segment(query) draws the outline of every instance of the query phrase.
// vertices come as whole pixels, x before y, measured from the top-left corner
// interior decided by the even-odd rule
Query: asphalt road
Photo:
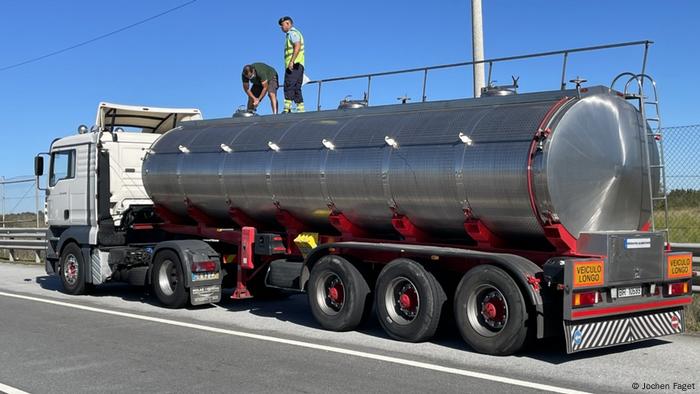
[[[14,388],[30,393],[127,392],[368,392],[511,393],[576,390],[594,392],[682,392],[680,384],[695,385],[689,392],[700,391],[700,337],[681,335],[608,349],[566,355],[562,341],[537,342],[528,352],[510,357],[485,356],[471,351],[453,330],[446,328],[431,342],[416,344],[403,343],[388,339],[374,319],[356,332],[336,333],[322,330],[311,317],[305,295],[296,295],[280,301],[226,300],[219,305],[176,310],[163,309],[141,289],[119,284],[100,286],[91,296],[72,296],[61,293],[58,278],[44,275],[43,267],[0,263],[0,392]]]

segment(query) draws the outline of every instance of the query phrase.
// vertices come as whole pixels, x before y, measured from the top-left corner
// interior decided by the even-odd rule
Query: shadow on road
[[[230,312],[247,312],[263,318],[271,318],[314,329],[322,329],[312,316],[305,294],[286,294],[281,297],[270,299],[231,300],[232,289],[225,289],[222,294],[222,301],[215,306]],[[595,358],[641,348],[647,348],[670,343],[661,339],[655,339],[609,348],[593,350],[567,355],[563,336],[535,341],[524,351],[514,357],[529,358],[557,365],[584,359]],[[137,302],[160,307],[161,305],[155,297],[148,294],[146,289],[122,283],[108,283],[94,288],[90,295],[97,297],[118,297],[126,301]],[[429,343],[457,350],[474,352],[462,339],[454,321],[451,317],[443,321],[436,335]],[[390,339],[381,327],[373,311],[369,319],[360,326],[356,331],[375,337]],[[38,276],[34,280],[45,290],[60,292],[62,287],[58,276]],[[202,310],[216,307],[210,305],[188,307],[187,310]]]
[[[590,359],[642,348],[649,348],[669,343],[671,342],[661,339],[654,339],[607,348],[584,351],[580,353],[566,354],[566,349],[563,337],[537,341],[531,349],[515,356],[530,358],[556,365],[557,365],[584,359]]]
[[[127,301],[139,302],[150,305],[157,306],[162,306],[155,298],[149,295],[145,288],[141,287],[131,286],[125,283],[114,282],[101,285],[95,287],[89,292],[90,296],[99,297],[117,297]],[[36,283],[43,289],[61,293],[63,288],[59,276],[46,276],[37,276],[35,279]],[[190,309],[197,309],[197,307],[193,307]]]

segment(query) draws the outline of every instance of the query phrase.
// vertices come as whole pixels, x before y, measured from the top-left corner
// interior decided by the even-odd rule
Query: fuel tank
[[[545,242],[543,223],[559,223],[576,238],[582,231],[637,230],[649,219],[649,188],[645,164],[644,135],[647,126],[635,107],[606,87],[592,87],[580,93],[571,90],[303,113],[187,122],[159,137],[143,162],[143,183],[153,202],[184,218],[188,216],[187,205],[194,206],[221,223],[230,223],[230,209],[237,209],[264,227],[280,227],[275,214],[283,209],[305,225],[307,231],[334,232],[328,218],[331,212],[342,213],[352,224],[379,238],[396,233],[391,220],[394,215],[405,215],[418,229],[450,242],[470,242],[463,225],[467,217],[480,220],[495,235],[514,244],[540,245]],[[651,140],[651,161],[659,160],[655,142]],[[652,181],[658,188],[658,175]]]

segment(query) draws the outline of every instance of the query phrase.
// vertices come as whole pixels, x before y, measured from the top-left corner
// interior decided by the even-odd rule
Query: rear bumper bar
[[[612,315],[618,315],[622,313],[631,313],[650,310],[682,306],[692,303],[692,297],[684,297],[680,298],[659,300],[634,304],[600,307],[589,309],[575,309],[571,311],[571,317],[574,319],[580,319],[600,317]]]
[[[567,353],[571,353],[635,342],[685,332],[685,317],[683,308],[675,308],[677,309],[631,314],[631,315],[573,321],[564,321],[564,330],[567,349]]]

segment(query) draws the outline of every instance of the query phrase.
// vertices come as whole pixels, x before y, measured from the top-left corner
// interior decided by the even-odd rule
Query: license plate
[[[637,286],[635,287],[618,288],[617,293],[619,298],[629,297],[640,296],[642,295],[642,290],[641,286]]]

